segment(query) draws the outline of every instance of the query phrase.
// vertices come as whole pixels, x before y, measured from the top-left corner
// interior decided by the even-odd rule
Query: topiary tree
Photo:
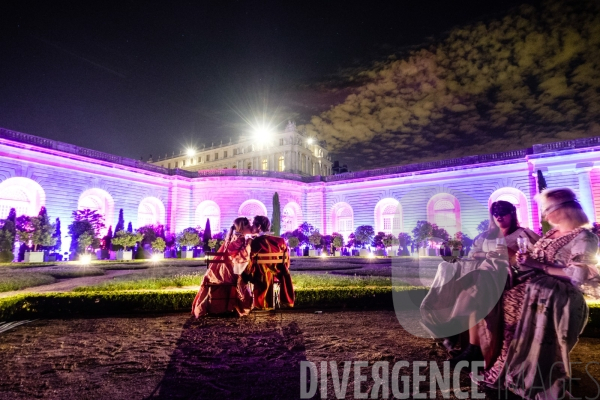
[[[281,218],[280,205],[279,196],[276,191],[273,196],[273,212],[271,222],[272,224],[271,229],[274,236],[280,236],[281,232]]]
[[[129,233],[133,233],[133,229],[131,221],[128,223],[127,230]]]
[[[55,232],[53,236],[54,236],[55,240],[55,244],[53,248],[54,251],[56,251],[60,252],[62,247],[62,243],[61,222],[59,218],[56,218],[55,223]]]
[[[481,221],[478,225],[476,229],[480,234],[488,230],[489,228],[489,219],[488,219]]]
[[[427,240],[432,237],[433,231],[433,225],[427,221],[420,220],[422,221],[417,221],[416,227],[412,231],[414,242],[418,248],[422,247],[423,242]]]
[[[151,247],[154,253],[162,253],[164,252],[166,247],[166,243],[164,239],[160,237],[158,237],[151,243]]]
[[[12,262],[14,259],[14,255],[13,253],[15,236],[13,233],[14,224],[13,221],[6,220],[3,226],[0,230],[0,262]]]
[[[216,239],[210,239],[208,242],[208,246],[211,251],[214,251],[218,244],[218,240]]]
[[[355,234],[355,238],[356,245],[361,246],[371,243],[375,235],[375,232],[373,227],[369,225],[361,225],[356,228]]]
[[[115,233],[120,231],[125,230],[125,225],[123,213],[123,209],[121,209],[120,208],[118,221],[114,231]]]
[[[298,238],[294,236],[290,236],[288,239],[288,246],[293,249],[297,249],[300,243],[299,239]]]
[[[86,254],[89,247],[93,244],[94,240],[94,236],[88,232],[85,232],[80,235],[79,235],[77,243],[77,253],[80,254]]]
[[[212,239],[212,235],[210,223],[210,220],[207,218],[203,235],[203,242],[205,246],[204,251],[205,249],[205,251],[209,249],[208,242]]]
[[[333,233],[332,236],[332,244],[334,248],[334,252],[335,251],[342,248],[344,244],[344,239],[342,235],[338,233]]]
[[[389,246],[390,248],[394,245],[397,245],[399,242],[398,238],[391,234],[387,234],[382,238],[382,242],[384,246],[387,249]]]
[[[398,243],[401,248],[402,248],[401,255],[405,256],[410,255],[408,248],[412,245],[413,241],[412,237],[407,233],[401,232],[403,233],[399,233],[398,238]]]
[[[322,239],[322,235],[320,234],[318,230],[316,230],[312,232],[312,233],[309,237],[309,241],[311,245],[312,245],[314,249],[320,248]]]
[[[138,233],[134,233],[127,231],[122,230],[117,232],[115,236],[112,240],[112,243],[125,249],[126,251],[134,247],[136,243],[142,241],[142,235]]]
[[[378,232],[374,237],[372,243],[371,243],[373,247],[379,248],[384,247],[383,239],[386,235],[386,233],[384,232]]]
[[[544,176],[543,175],[541,170],[537,170],[537,175],[538,191],[540,194],[543,190],[547,189],[547,184]],[[547,221],[542,218],[541,220],[541,224],[542,234],[544,234],[548,232],[552,227],[551,226]]]
[[[55,246],[57,240],[55,236],[56,230],[56,224],[51,223],[45,207],[41,207],[40,211],[37,217],[32,218],[32,222],[34,226],[34,233],[32,241],[34,245],[34,252],[39,246],[42,248],[51,248]]]
[[[193,228],[187,228],[177,235],[176,240],[179,246],[184,247],[188,250],[193,247],[199,245],[200,241],[197,231]]]

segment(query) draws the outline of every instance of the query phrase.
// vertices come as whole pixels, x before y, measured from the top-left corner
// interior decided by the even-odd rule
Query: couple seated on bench
[[[234,311],[240,316],[248,315],[253,308],[265,310],[273,309],[277,306],[286,307],[293,307],[295,297],[289,270],[290,263],[288,246],[283,238],[273,236],[269,234],[271,225],[269,219],[264,216],[255,216],[252,225],[246,217],[236,218],[218,252],[212,253],[212,258],[207,261],[208,268],[192,306],[192,314],[197,318],[209,314],[220,314]]]

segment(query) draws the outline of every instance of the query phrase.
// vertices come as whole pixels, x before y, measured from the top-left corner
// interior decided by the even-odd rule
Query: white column
[[[596,220],[593,195],[591,182],[590,175],[591,168],[581,168],[576,170],[578,178],[579,188],[579,200],[582,207],[588,217],[592,222]]]

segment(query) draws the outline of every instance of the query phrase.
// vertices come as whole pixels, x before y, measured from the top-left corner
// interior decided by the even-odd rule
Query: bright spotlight
[[[79,256],[79,260],[82,265],[89,265],[91,262],[91,255],[86,254]]]
[[[375,258],[375,256],[372,252],[368,254],[368,258],[371,259]]]
[[[151,257],[151,261],[156,263],[160,261],[160,256],[157,254],[153,254]]]
[[[313,138],[309,138],[308,137],[307,142],[309,145],[313,144],[314,140]]]
[[[188,148],[186,151],[187,156],[194,156],[196,154],[196,150],[193,148]]]
[[[327,256],[328,255],[324,252],[322,252],[320,257],[322,258],[326,258]]]

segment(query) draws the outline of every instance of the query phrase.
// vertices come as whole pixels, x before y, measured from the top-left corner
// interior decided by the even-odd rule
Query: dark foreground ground
[[[190,320],[186,314],[63,320],[42,320],[18,327],[0,335],[0,399],[46,398],[51,399],[140,399],[182,398],[203,399],[294,399],[300,396],[300,364],[301,360],[322,361],[389,361],[390,367],[398,360],[414,361],[428,360],[442,362],[446,357],[444,351],[431,340],[414,337],[402,329],[393,311],[324,311],[321,315],[308,311],[274,314],[254,314],[247,318],[214,318],[197,321]],[[600,362],[600,339],[582,338],[572,357],[572,361],[585,363],[574,365],[574,377],[583,379],[572,389],[577,396],[594,398],[600,390],[586,374],[584,367],[587,362]],[[369,367],[362,371],[370,377],[361,387],[367,393],[373,386]],[[460,382],[462,390],[470,391],[469,376],[463,375]],[[600,381],[600,366],[596,364],[587,369]],[[346,398],[353,398],[354,388],[352,371]],[[429,392],[429,378],[419,386],[422,392]],[[328,387],[328,398],[335,398],[331,378]],[[437,397],[443,398],[438,390]]]

